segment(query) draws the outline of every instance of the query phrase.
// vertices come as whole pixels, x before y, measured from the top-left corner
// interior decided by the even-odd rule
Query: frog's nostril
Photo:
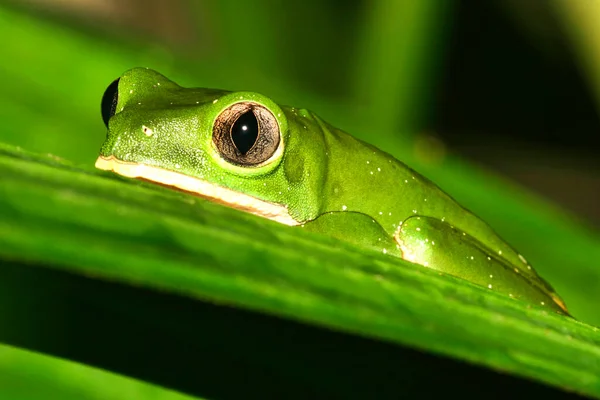
[[[142,125],[142,132],[148,137],[149,137],[153,136],[154,133],[152,129],[144,125]]]

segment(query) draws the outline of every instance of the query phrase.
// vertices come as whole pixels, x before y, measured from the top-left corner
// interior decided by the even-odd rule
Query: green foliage
[[[329,26],[327,17],[316,29],[316,38],[341,32],[361,45],[336,48],[341,78],[331,82],[331,96],[306,88],[299,78],[306,69],[313,76],[320,75],[309,45],[300,51],[276,33],[287,26],[290,37],[301,40],[301,24],[288,24],[284,18],[270,26],[278,12],[265,2],[254,2],[250,9],[227,6],[227,2],[193,2],[196,15],[209,11],[224,20],[217,27],[231,55],[197,57],[167,52],[164,45],[152,45],[140,40],[109,39],[71,25],[0,7],[0,30],[5,38],[0,54],[5,62],[0,63],[0,142],[6,143],[0,152],[0,299],[1,342],[50,353],[203,396],[213,381],[199,377],[197,385],[187,386],[144,370],[142,363],[130,364],[125,358],[128,348],[109,343],[104,349],[72,333],[78,329],[74,314],[92,324],[93,318],[73,309],[72,301],[106,309],[107,323],[98,328],[98,338],[115,330],[127,337],[130,328],[149,326],[149,336],[163,330],[169,334],[162,346],[171,346],[182,337],[198,337],[194,345],[205,342],[208,328],[195,316],[207,302],[265,314],[387,343],[391,354],[404,345],[449,356],[600,398],[600,334],[586,323],[599,325],[600,280],[598,235],[555,207],[495,176],[449,156],[437,165],[424,164],[411,154],[410,139],[392,134],[417,126],[427,100],[427,86],[417,84],[433,77],[437,57],[430,40],[449,10],[435,9],[431,1],[403,10],[411,19],[405,30],[389,21],[377,25],[378,16],[390,15],[383,2],[362,20],[356,16],[352,26]],[[150,66],[184,85],[260,91],[282,103],[311,108],[334,124],[396,155],[429,177],[488,222],[529,259],[539,273],[553,284],[579,321],[554,315],[447,276],[378,254],[361,252],[335,240],[318,237],[162,188],[96,172],[92,166],[105,135],[98,108],[103,90],[114,78],[133,66]],[[3,347],[0,365],[3,374],[16,377],[10,390],[31,395],[53,390],[86,395],[72,390],[98,391],[111,399],[108,387],[94,386],[101,379],[123,388],[144,384],[62,361]],[[278,376],[289,385],[324,388],[336,394],[353,388],[334,374],[344,368],[342,355],[332,356],[335,369],[301,368],[291,359],[251,352],[253,345],[265,349],[266,330],[252,343],[235,336],[225,343],[248,364],[232,367],[231,375],[250,366],[277,365]],[[254,37],[267,44],[257,49],[237,41],[244,31],[235,29],[251,15],[263,22]],[[230,356],[207,347],[191,353],[206,377],[218,359]],[[369,47],[369,40],[383,36],[399,38],[388,47],[400,49],[395,58],[387,60],[388,48]],[[149,307],[141,313],[142,289],[152,293],[162,314]],[[156,352],[158,365],[168,357],[140,338],[139,352]],[[192,312],[187,314],[170,305],[174,297],[188,299]],[[73,279],[87,289],[94,282],[108,289],[77,291],[67,284]],[[139,398],[170,398],[148,392],[162,388],[139,389]],[[324,58],[335,39],[327,39],[315,51]],[[320,2],[305,3],[307,14],[318,14]],[[305,343],[304,353],[328,359]],[[75,388],[75,379],[89,379],[89,386]],[[281,348],[291,352],[297,344],[281,342]],[[227,330],[215,328],[215,337],[226,337]],[[169,365],[183,374],[190,366]],[[71,288],[72,298],[56,288]],[[425,370],[441,360],[423,362]],[[385,108],[386,119],[373,118]],[[337,71],[323,69],[324,78]],[[409,61],[399,76],[396,70]],[[416,40],[405,41],[405,32]],[[215,356],[206,362],[203,353]]]
[[[49,398],[55,398],[63,400],[138,400],[142,399],[165,400],[198,400],[199,398],[185,395],[153,385],[66,360],[20,349],[5,345],[0,345],[0,386],[3,397],[12,400],[45,400]]]

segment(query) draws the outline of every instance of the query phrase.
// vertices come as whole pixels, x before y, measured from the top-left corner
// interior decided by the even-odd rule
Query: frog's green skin
[[[286,224],[325,234],[457,276],[489,289],[567,314],[563,301],[544,280],[539,277],[525,259],[493,232],[487,224],[461,206],[434,184],[388,154],[333,127],[308,110],[282,106],[257,93],[183,88],[153,70],[136,67],[119,77],[117,95],[108,125],[108,135],[95,166],[127,176],[144,179],[176,187],[212,200]],[[239,116],[223,123],[223,112],[234,104],[256,106],[268,116],[263,125],[272,127],[263,137],[279,138],[279,145],[263,154],[255,149],[261,163],[250,165],[229,161],[213,136],[220,126],[226,140],[231,144],[230,126]]]

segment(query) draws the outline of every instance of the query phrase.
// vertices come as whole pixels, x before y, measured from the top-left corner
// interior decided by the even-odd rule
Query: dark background
[[[458,3],[457,18],[452,32],[451,47],[442,74],[442,82],[436,95],[435,116],[430,125],[453,149],[477,161],[490,166],[586,217],[600,227],[600,209],[597,204],[600,193],[600,166],[598,154],[600,147],[600,122],[597,105],[563,30],[553,14],[543,12],[543,2],[534,0],[544,35],[527,36],[525,28],[514,23],[508,14],[500,12],[491,1],[480,2],[463,0]]]

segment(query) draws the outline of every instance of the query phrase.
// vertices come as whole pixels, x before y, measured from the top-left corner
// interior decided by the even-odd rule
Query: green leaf
[[[49,398],[82,400],[193,400],[198,398],[185,395],[150,384],[77,363],[5,345],[0,345],[0,387],[3,398],[14,400],[26,399],[31,400],[45,400]]]
[[[191,299],[191,308],[210,303],[252,311],[386,342],[393,360],[397,346],[407,346],[452,357],[590,395],[600,396],[600,335],[594,327],[503,296],[460,280],[382,254],[356,249],[335,240],[287,227],[171,190],[84,169],[51,158],[29,154],[5,146],[0,156],[0,256],[5,260],[1,280],[2,305],[12,302],[27,311],[2,313],[0,340],[46,351],[70,353],[75,343],[63,343],[73,325],[60,322],[73,316],[66,304],[89,303],[106,310],[100,315],[124,314],[124,320],[107,320],[107,326],[93,325],[101,339],[114,329],[128,336],[132,319],[153,327],[146,332],[173,329],[172,340],[194,334],[200,346],[213,324],[203,318],[203,313],[183,315],[158,312],[174,296]],[[221,346],[230,347],[250,365],[277,365],[277,373],[286,377],[287,387],[323,385],[334,393],[351,389],[361,381],[336,385],[338,369],[308,371],[298,367],[294,358],[282,359],[263,351],[276,343],[245,342],[242,336],[225,338]],[[163,299],[138,312],[145,295],[139,287]],[[88,283],[67,276],[110,282],[102,295]],[[119,360],[105,362],[132,375],[145,374]],[[215,365],[215,357],[203,359],[199,352],[196,369]],[[296,342],[279,344],[284,349],[306,346],[301,336]],[[174,381],[155,378],[162,384],[181,390]],[[37,332],[47,317],[46,334],[43,340]],[[82,285],[69,299],[56,299]],[[428,371],[440,360],[424,362]],[[89,356],[90,343],[78,349]],[[37,304],[46,311],[42,313],[31,312],[38,307],[27,303]],[[40,306],[36,296],[50,303]],[[75,351],[72,358],[86,358]],[[208,395],[196,387],[196,394]],[[381,364],[382,372],[390,365]],[[276,364],[266,362],[274,357]]]

